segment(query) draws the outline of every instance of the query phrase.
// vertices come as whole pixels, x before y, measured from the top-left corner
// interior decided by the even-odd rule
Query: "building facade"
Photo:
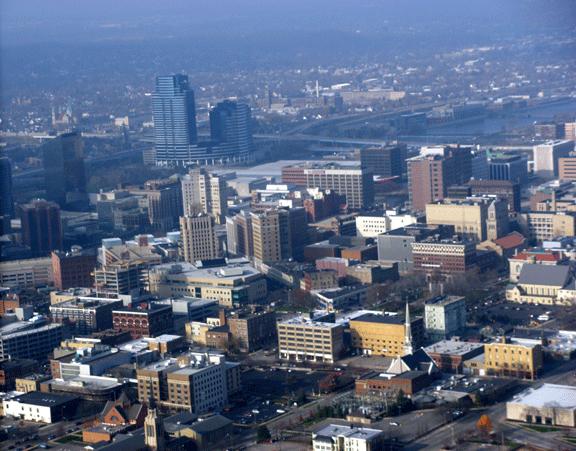
[[[406,355],[407,335],[411,336],[411,346],[413,350],[418,349],[424,342],[424,323],[422,317],[410,319],[408,327],[403,316],[395,315],[380,315],[368,313],[358,317],[351,319],[349,324],[350,330],[352,348],[358,350],[364,354],[391,357],[396,357]]]
[[[574,149],[574,141],[568,140],[561,141],[557,140],[534,146],[533,150],[534,158],[534,170],[537,175],[544,177],[557,178],[559,175],[559,158],[568,157]]]
[[[55,203],[39,199],[20,206],[20,212],[22,236],[22,241],[24,245],[28,246],[33,254],[38,256],[47,255],[52,251],[62,249],[62,245],[63,235],[61,222],[60,207]]]
[[[178,75],[160,76],[156,78],[156,88],[152,100],[152,104],[154,124],[155,158],[156,164],[164,166],[182,165],[193,162],[195,159],[192,150],[197,141],[196,120],[194,92],[189,86],[187,75],[176,74]]]
[[[227,186],[223,177],[208,172],[201,168],[197,168],[190,171],[189,174],[181,178],[183,206],[184,215],[192,215],[199,212],[212,214],[219,224],[223,224],[228,210],[227,205]]]
[[[426,334],[429,340],[434,341],[449,338],[463,331],[466,326],[466,303],[464,297],[452,296],[438,296],[425,301],[425,324]]]
[[[448,186],[466,183],[470,179],[472,170],[471,159],[471,149],[467,147],[439,147],[423,148],[419,156],[408,159],[407,164],[409,200],[412,211],[424,211],[426,204],[444,199]]]
[[[184,261],[191,263],[200,260],[211,260],[220,257],[220,247],[215,230],[215,221],[212,215],[200,213],[192,216],[184,216],[180,217],[180,228],[182,244],[182,254]]]
[[[52,268],[54,276],[54,285],[59,290],[63,290],[71,288],[84,287],[92,287],[94,284],[93,271],[97,263],[97,258],[95,253],[90,253],[80,250],[74,250],[64,253],[65,252],[55,251],[51,253]]]
[[[170,332],[173,327],[173,318],[171,305],[152,304],[145,308],[119,309],[112,312],[113,329],[118,332],[128,331],[133,339],[144,337],[155,337]]]
[[[529,343],[521,343],[511,342],[506,338],[499,342],[485,344],[484,350],[485,358],[485,368],[488,375],[493,375],[507,377],[514,377],[533,380],[537,377],[541,370],[543,365],[543,356],[541,344]]]
[[[402,177],[406,170],[406,166],[407,150],[406,145],[400,144],[389,146],[364,148],[360,149],[360,159],[362,168],[371,170],[374,175],[384,177]]]
[[[327,165],[303,166],[290,166],[282,168],[282,183],[289,183],[310,188],[316,188],[328,190],[333,190],[337,193],[346,197],[346,202],[349,208],[354,209],[366,208],[372,205],[374,201],[374,190],[373,173],[368,169],[344,167],[335,165]]]
[[[278,338],[278,350],[280,359],[291,361],[307,361],[333,363],[339,359],[344,349],[344,327],[340,324],[322,322],[307,320],[303,318],[295,318],[289,320],[278,322],[277,328]]]

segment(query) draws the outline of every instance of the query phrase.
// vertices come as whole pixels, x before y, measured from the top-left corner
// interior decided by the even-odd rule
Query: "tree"
[[[271,436],[270,432],[266,426],[263,425],[258,427],[257,432],[257,439],[258,443],[260,443],[267,442],[271,440]]]
[[[396,400],[396,406],[398,407],[399,413],[404,412],[410,410],[411,406],[411,401],[407,396],[406,398],[405,394],[401,388],[397,393]]]
[[[476,427],[479,432],[485,437],[487,437],[491,434],[493,430],[493,426],[489,416],[484,414],[479,419],[476,424]]]

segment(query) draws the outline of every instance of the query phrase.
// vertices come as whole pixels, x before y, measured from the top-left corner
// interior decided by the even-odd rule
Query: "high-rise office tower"
[[[241,256],[253,256],[254,254],[252,223],[252,215],[243,210],[241,212],[233,217],[226,217],[227,243],[227,249],[229,253]]]
[[[251,160],[253,147],[251,124],[251,108],[246,104],[228,100],[219,103],[211,110],[210,115],[211,140],[217,148],[221,159],[230,162],[243,162]]]
[[[467,147],[449,147],[439,146],[422,148],[420,155],[407,160],[408,185],[410,203],[412,211],[423,211],[428,203],[444,199],[448,186],[465,183],[471,178],[471,149]]]
[[[215,231],[215,222],[213,216],[206,214],[198,214],[180,217],[180,228],[182,244],[182,255],[185,261],[191,263],[200,260],[210,260],[220,257],[219,243]]]
[[[195,102],[193,90],[189,86],[187,75],[178,74],[166,76],[160,76],[156,78],[156,88],[152,100],[155,140],[155,160],[157,165],[166,166],[172,166],[185,165],[190,163],[195,159],[190,155],[197,140]]]
[[[58,250],[62,248],[62,233],[60,209],[56,203],[38,199],[20,206],[20,212],[23,244],[28,245],[34,255],[46,255],[54,250]]]
[[[13,212],[14,205],[13,205],[12,182],[12,171],[10,159],[4,157],[0,159],[0,216],[13,216]]]
[[[202,168],[197,168],[190,171],[188,175],[184,176],[181,180],[184,215],[190,215],[200,212],[209,213],[213,215],[219,224],[223,224],[225,220],[225,216],[227,212],[227,188],[226,183],[223,177],[209,173]]]
[[[568,157],[574,149],[574,141],[568,140],[562,141],[550,141],[544,144],[537,145],[533,147],[534,161],[534,170],[537,175],[541,177],[558,177],[559,173],[559,159],[561,158]]]
[[[301,207],[297,207],[286,210],[288,214],[290,236],[291,254],[291,258],[301,262],[304,258],[304,247],[308,244],[307,239],[307,213],[305,208]]]
[[[82,138],[80,132],[72,132],[60,135],[47,142],[43,148],[43,161],[45,177],[46,196],[48,200],[58,203],[63,208],[78,210],[85,210],[88,206],[88,197],[86,187],[86,178],[84,162],[84,155]]]
[[[149,221],[151,227],[154,232],[165,233],[174,230],[178,225],[178,219],[182,214],[182,193],[179,179],[175,178],[148,180],[142,188],[135,188],[129,190],[131,194],[144,197],[147,201],[147,205]]]
[[[516,183],[522,184],[528,180],[528,160],[526,156],[518,154],[513,154],[491,153],[488,163],[489,167],[489,176],[490,180],[507,180]]]
[[[385,177],[392,177],[396,176],[400,177],[405,173],[406,165],[407,150],[406,145],[398,144],[398,145],[364,148],[360,150],[361,167],[364,169],[370,169],[374,175]]]

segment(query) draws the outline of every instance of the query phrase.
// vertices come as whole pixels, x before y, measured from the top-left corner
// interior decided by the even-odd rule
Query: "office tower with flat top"
[[[61,208],[76,210],[85,210],[88,206],[88,197],[86,187],[83,142],[80,132],[64,133],[50,140],[43,146],[43,163],[45,174],[45,184],[47,200],[58,203]]]

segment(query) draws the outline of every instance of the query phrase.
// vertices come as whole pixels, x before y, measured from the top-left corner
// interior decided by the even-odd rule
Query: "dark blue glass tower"
[[[14,212],[14,208],[12,186],[12,173],[10,160],[3,156],[0,160],[0,216],[5,216],[12,217]]]
[[[155,137],[156,165],[169,166],[187,165],[195,159],[191,156],[191,151],[197,141],[195,103],[193,90],[189,86],[187,75],[176,74],[178,75],[160,76],[156,78],[156,87],[152,101]]]
[[[211,141],[217,145],[221,158],[231,162],[245,162],[250,160],[253,146],[251,126],[251,110],[248,105],[228,100],[218,103],[210,113]]]

